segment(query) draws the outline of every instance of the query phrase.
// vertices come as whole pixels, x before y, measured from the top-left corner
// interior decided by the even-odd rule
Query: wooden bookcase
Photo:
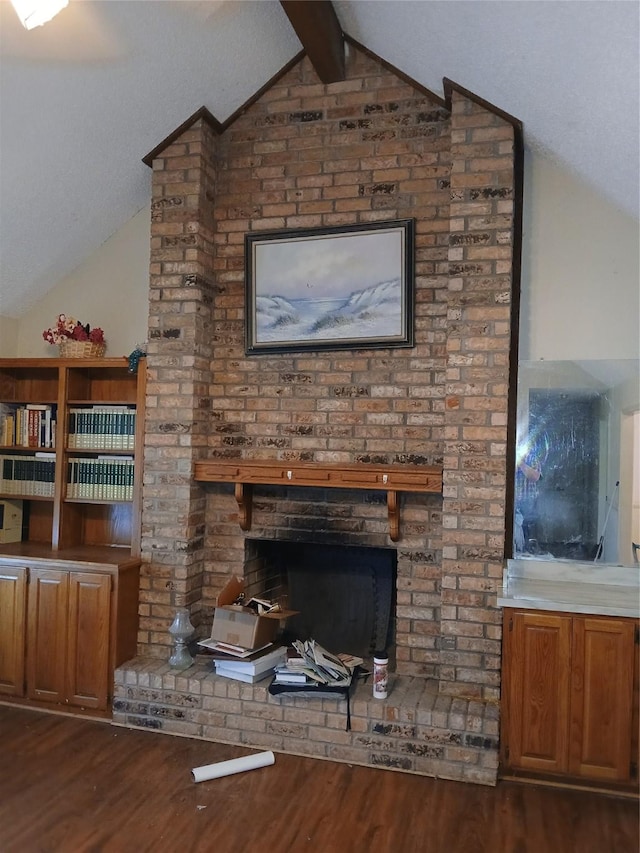
[[[56,471],[50,494],[22,493],[19,484],[14,484],[15,491],[4,491],[0,479],[0,499],[23,501],[23,535],[20,543],[0,543],[0,553],[42,554],[47,548],[54,552],[81,547],[87,556],[91,547],[116,547],[129,550],[128,556],[138,556],[140,544],[140,513],[141,467],[144,421],[145,369],[143,360],[137,374],[129,373],[127,359],[0,359],[0,403],[6,411],[31,405],[50,406],[55,420],[55,447],[0,444],[0,462],[10,458],[27,462],[46,454],[46,462]],[[119,447],[106,440],[104,431],[91,447],[91,436],[85,436],[84,446],[76,446],[69,430],[76,412],[83,411],[95,420],[98,407],[114,413],[135,412],[135,431],[127,447]],[[72,494],[68,480],[73,463],[86,462],[88,468],[99,463],[119,471],[118,457],[125,463],[132,459],[133,479],[126,493],[110,494],[101,481],[107,479],[97,471],[93,494],[88,487],[82,496]]]
[[[113,669],[136,654],[140,542],[140,523],[146,363],[142,359],[136,374],[129,372],[127,359],[0,359],[0,429],[7,414],[27,424],[12,444],[7,442],[8,430],[0,430],[0,500],[16,502],[22,507],[22,525],[19,541],[0,541],[0,693],[3,699],[83,710],[101,714],[107,713],[112,693]]]

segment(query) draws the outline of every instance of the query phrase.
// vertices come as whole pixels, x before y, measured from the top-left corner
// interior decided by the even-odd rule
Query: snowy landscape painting
[[[245,236],[247,345],[247,353],[385,346],[411,346],[413,334],[413,220],[399,220],[354,226],[307,230],[252,233]]]

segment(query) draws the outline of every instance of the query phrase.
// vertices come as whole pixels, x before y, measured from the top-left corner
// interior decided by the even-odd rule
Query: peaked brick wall
[[[245,544],[232,491],[224,486],[201,487],[191,479],[192,463],[200,457],[259,458],[444,465],[444,497],[403,495],[398,559],[396,668],[400,674],[437,678],[443,693],[494,701],[499,695],[500,637],[495,595],[502,569],[505,524],[507,415],[514,208],[513,127],[493,112],[453,91],[451,113],[370,58],[352,48],[345,82],[322,86],[306,58],[284,75],[219,137],[199,120],[154,161],[151,250],[149,384],[146,430],[140,654],[167,657],[169,641],[167,630],[175,606],[187,604],[202,633],[207,633],[217,592],[231,572],[242,573]],[[244,236],[248,231],[360,223],[410,217],[416,220],[416,272],[415,347],[247,357],[244,352]],[[389,546],[384,501],[369,493],[255,487],[253,527],[247,536]]]

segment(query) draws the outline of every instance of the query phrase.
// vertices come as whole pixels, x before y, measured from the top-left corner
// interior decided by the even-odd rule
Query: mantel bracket
[[[387,491],[387,501],[389,525],[389,535],[391,540],[395,542],[399,540],[399,508],[398,493],[395,491]]]
[[[252,495],[253,489],[252,484],[237,482],[235,485],[235,499],[238,505],[239,513],[239,524],[242,530],[246,532],[251,529],[252,517]]]

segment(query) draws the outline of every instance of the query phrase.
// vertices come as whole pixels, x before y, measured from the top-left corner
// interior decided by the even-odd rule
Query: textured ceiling
[[[274,0],[131,0],[127,2],[75,0],[49,24],[29,32],[22,29],[8,0],[0,0],[0,313],[18,318],[149,201],[151,172],[140,160],[203,104],[222,122],[300,50],[300,44],[279,3]],[[353,38],[440,96],[445,76],[523,121],[526,147],[556,162],[627,213],[638,216],[638,36],[640,4],[634,0],[548,2],[464,1],[343,0],[334,3],[342,28]]]

